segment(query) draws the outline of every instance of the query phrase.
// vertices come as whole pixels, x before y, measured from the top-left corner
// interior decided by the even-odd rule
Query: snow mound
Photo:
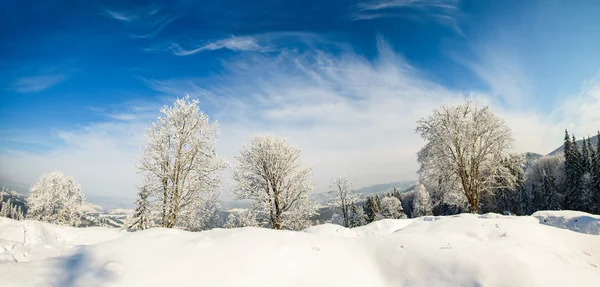
[[[17,221],[2,217],[0,217],[0,264],[4,261],[12,261],[21,262],[57,256],[68,253],[71,250],[80,245],[91,245],[104,241],[114,239],[125,233],[116,229],[112,229],[96,227],[86,228],[77,228],[65,226],[61,226],[35,221],[26,220],[22,221]]]
[[[385,220],[376,221],[364,226],[353,228],[346,228],[342,226],[333,224],[326,224],[310,227],[304,230],[304,232],[321,235],[344,237],[358,237],[362,236],[385,235],[390,234],[403,228],[409,225],[413,222],[413,219],[383,219]]]
[[[329,224],[308,228],[303,232],[281,231],[257,228],[219,229],[197,233],[158,228],[134,233],[120,232],[99,228],[76,229],[31,222],[24,224],[37,225],[40,233],[60,233],[72,240],[65,242],[54,240],[52,236],[39,235],[41,241],[48,240],[51,246],[58,247],[72,244],[75,237],[88,241],[86,246],[74,247],[61,254],[51,254],[24,262],[0,262],[0,287],[53,286],[286,286],[290,287],[311,286],[374,286],[378,287],[411,286],[596,286],[600,279],[600,236],[592,236],[543,225],[534,217],[481,216],[464,214],[450,217],[425,217],[407,220],[384,220],[358,228],[349,229]],[[20,238],[22,221],[2,220],[0,224],[0,242]],[[41,243],[30,246],[30,252],[38,252],[46,247]]]
[[[532,214],[532,217],[537,218],[541,224],[543,224],[559,228],[568,229],[577,232],[595,235],[600,235],[600,215],[595,215],[583,212],[575,211],[539,211]]]

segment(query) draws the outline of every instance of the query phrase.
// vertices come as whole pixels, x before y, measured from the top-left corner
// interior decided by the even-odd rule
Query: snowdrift
[[[403,220],[383,220],[360,228],[350,229],[328,224],[309,228],[304,232],[278,231],[258,228],[220,229],[197,233],[157,228],[140,232],[130,233],[101,228],[76,229],[28,221],[16,221],[0,218],[0,286],[265,286],[362,286],[597,286],[600,281],[600,236],[580,233],[541,224],[536,217],[512,217],[493,214],[481,215],[462,214],[448,217],[427,217]],[[23,242],[24,229],[35,240]]]
[[[536,218],[539,219],[540,223],[560,228],[568,229],[573,231],[587,234],[600,235],[600,215],[593,215],[588,213],[576,211],[539,211],[531,215]]]

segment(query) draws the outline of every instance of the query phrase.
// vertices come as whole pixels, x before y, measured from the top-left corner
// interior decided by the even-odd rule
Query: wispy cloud
[[[32,76],[19,78],[14,81],[12,88],[13,90],[19,93],[34,93],[43,91],[52,87],[59,84],[67,79],[67,75],[40,75],[38,76]]]
[[[179,18],[179,16],[165,12],[163,7],[154,5],[126,11],[119,11],[107,9],[103,9],[106,15],[114,19],[124,22],[133,32],[129,37],[136,39],[142,39],[153,38],[166,28],[173,22]]]
[[[457,54],[451,55],[455,60],[471,70],[475,75],[488,85],[491,94],[500,98],[509,106],[514,107],[520,107],[523,103],[534,95],[534,91],[531,83],[532,79],[528,75],[523,69],[518,58],[507,49],[501,49],[497,46],[486,46],[475,46],[471,52],[475,57],[469,60]]]
[[[171,98],[183,96],[187,93],[200,99],[201,108],[220,123],[220,137],[217,147],[217,153],[231,162],[241,146],[253,133],[268,131],[289,139],[302,149],[302,158],[313,167],[317,191],[326,191],[329,179],[342,173],[351,176],[360,186],[416,178],[416,153],[424,143],[414,132],[415,122],[441,105],[459,103],[471,97],[480,105],[487,104],[506,121],[513,131],[516,151],[548,153],[561,144],[563,129],[568,128],[578,135],[593,133],[600,125],[597,111],[600,106],[600,81],[590,81],[580,93],[556,104],[553,114],[528,108],[508,108],[498,98],[475,91],[455,91],[433,82],[391,50],[384,42],[379,42],[379,58],[371,60],[351,52],[339,55],[317,50],[302,52],[286,51],[274,54],[250,53],[241,55],[224,63],[222,75],[214,79],[190,78],[157,80],[145,79],[147,85]],[[106,108],[114,118],[55,133],[55,137],[64,143],[43,154],[18,151],[0,152],[0,175],[30,184],[43,172],[57,168],[73,175],[82,185],[85,192],[135,197],[135,186],[140,179],[134,166],[144,140],[143,135],[151,119],[157,117],[159,106],[169,102],[161,100],[153,103],[129,103],[121,109]],[[226,172],[224,192],[229,191],[232,183]]]
[[[255,38],[248,36],[240,36],[242,37],[231,36],[231,37],[210,42],[203,45],[199,47],[187,50],[183,48],[177,43],[173,43],[169,49],[174,55],[181,56],[186,56],[195,54],[204,51],[212,51],[222,49],[228,49],[234,51],[257,51],[263,49],[257,42]]]
[[[416,8],[423,9],[438,8],[443,9],[456,10],[459,0],[379,0],[377,1],[372,1],[368,2],[360,3],[356,6],[362,11],[368,11],[385,9],[394,8]]]
[[[190,46],[194,48],[184,48],[182,42],[172,42],[161,45],[153,45],[144,50],[148,52],[163,51],[170,52],[178,56],[184,56],[193,55],[201,52],[225,49],[233,51],[246,51],[269,52],[280,51],[292,46],[296,49],[300,49],[304,47],[313,49],[320,44],[325,44],[331,47],[344,47],[345,45],[332,41],[320,35],[308,32],[294,31],[289,31],[285,32],[270,32],[247,35],[233,35],[222,38],[214,39],[186,40],[186,46]]]
[[[113,114],[108,114],[107,117],[109,117],[109,118],[121,121],[132,121],[138,118],[137,117],[135,114],[131,113],[111,113]]]
[[[152,23],[151,26],[153,26],[152,30],[150,33],[142,34],[132,34],[131,37],[134,38],[138,39],[153,38],[155,37],[164,29],[171,23],[179,18],[178,16],[172,16],[168,15],[166,16],[161,18]]]
[[[350,16],[353,21],[364,20],[368,20],[387,17],[400,17],[412,20],[419,20],[428,19],[449,27],[454,30],[460,35],[464,36],[464,32],[460,29],[457,18],[460,13],[459,5],[461,0],[379,0],[360,3],[354,6],[354,11]]]
[[[105,14],[110,17],[117,20],[126,22],[130,22],[154,15],[161,11],[162,7],[158,6],[150,6],[146,7],[142,7],[137,9],[125,11],[120,11],[109,9],[104,9]]]

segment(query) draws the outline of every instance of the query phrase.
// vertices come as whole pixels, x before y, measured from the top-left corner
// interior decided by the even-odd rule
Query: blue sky
[[[593,135],[600,126],[600,49],[600,3],[596,1],[464,1],[458,0],[302,1],[39,1],[35,4],[18,1],[0,1],[0,179],[4,185],[26,190],[42,172],[59,169],[74,176],[88,195],[133,199],[139,178],[134,167],[147,125],[157,116],[159,107],[187,94],[200,99],[202,109],[220,123],[221,137],[217,149],[229,162],[253,132],[270,131],[289,139],[304,150],[305,161],[313,166],[317,191],[325,191],[329,178],[346,173],[360,186],[416,178],[416,152],[423,143],[414,133],[415,121],[440,105],[458,103],[469,97],[492,107],[514,131],[515,150],[548,153],[560,144],[564,127],[579,135]],[[223,190],[225,199],[232,185],[226,171]]]

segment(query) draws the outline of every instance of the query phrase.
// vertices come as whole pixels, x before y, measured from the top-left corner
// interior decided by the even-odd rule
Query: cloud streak
[[[240,36],[242,37],[231,36],[231,37],[210,42],[196,48],[186,50],[176,43],[173,43],[169,49],[174,55],[181,56],[187,56],[196,54],[200,52],[207,51],[211,51],[223,49],[226,49],[234,51],[259,51],[264,49],[257,41],[254,37],[248,36]]]
[[[105,14],[111,18],[125,23],[129,29],[135,32],[129,36],[134,39],[147,39],[156,37],[159,33],[165,29],[173,22],[177,20],[179,16],[163,12],[165,10],[160,6],[149,6],[127,11],[119,11],[107,9],[104,9]]]
[[[104,9],[105,15],[106,15],[113,19],[125,22],[131,22],[145,18],[154,15],[158,13],[163,9],[159,6],[149,6],[147,7],[143,7],[138,9],[127,11],[119,11],[108,9]]]
[[[13,90],[19,93],[34,93],[41,92],[59,84],[66,80],[68,78],[64,75],[41,75],[35,76],[23,77],[16,79],[12,87]]]
[[[465,37],[464,32],[460,29],[458,19],[460,12],[459,5],[461,0],[379,0],[375,1],[364,2],[354,5],[354,11],[350,16],[351,20],[356,21],[392,17],[405,18],[412,21],[429,20],[434,21],[452,29],[461,36]]]

